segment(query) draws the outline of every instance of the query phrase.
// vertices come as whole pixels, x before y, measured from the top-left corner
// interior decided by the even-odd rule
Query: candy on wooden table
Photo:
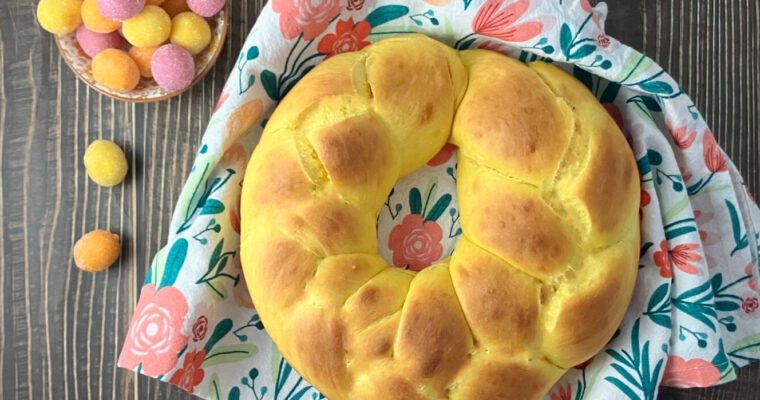
[[[92,73],[95,80],[99,83],[111,89],[119,91],[128,91],[132,90],[138,85],[140,78],[140,70],[135,62],[125,51],[116,49],[106,49],[98,54],[92,61]]]
[[[225,0],[187,0],[188,5],[193,12],[202,16],[206,17],[210,17],[215,15],[221,11],[225,4]]]
[[[151,66],[154,80],[163,88],[172,91],[185,89],[191,84],[195,76],[195,65],[193,57],[188,51],[181,47],[173,44],[168,44],[160,47],[154,54],[151,62]]]
[[[65,34],[70,33],[77,29],[82,22],[81,11],[82,4],[81,0],[41,0],[37,7],[37,16],[40,26],[47,31],[54,34]]]
[[[190,11],[189,7],[186,0],[165,0],[161,6],[172,18],[181,13],[185,12]]]
[[[124,179],[128,171],[127,161],[124,153],[120,147],[113,142],[106,140],[95,140],[87,148],[84,155],[83,160],[87,174],[95,183],[102,186],[111,187],[120,184]]]
[[[97,0],[98,8],[102,15],[110,19],[117,21],[124,21],[139,14],[141,10],[145,7],[145,0]]]
[[[125,43],[121,36],[117,32],[105,33],[101,33],[93,32],[84,25],[81,25],[76,32],[76,38],[79,45],[85,53],[91,58],[92,58],[104,50],[111,48],[115,49],[119,49],[123,47]]]
[[[128,52],[130,56],[136,63],[139,69],[142,76],[146,78],[152,78],[153,76],[151,68],[151,60],[153,55],[158,48],[156,45],[151,47],[131,47]]]
[[[102,15],[98,7],[97,0],[84,0],[81,9],[81,15],[84,25],[91,31],[99,33],[110,33],[118,30],[121,25],[120,22],[112,20]]]
[[[152,5],[148,5],[136,16],[124,21],[122,28],[124,35],[128,42],[134,46],[142,47],[157,46],[165,42],[169,37],[171,33],[171,19],[167,13],[162,8]]]
[[[120,256],[121,248],[121,244],[119,236],[113,233],[103,230],[94,230],[81,237],[75,244],[73,250],[73,256],[76,266],[84,271],[93,272],[103,271],[113,265]]]
[[[170,39],[171,43],[178,45],[189,51],[192,55],[196,55],[204,50],[210,43],[212,34],[211,29],[207,21],[202,17],[192,12],[186,12],[176,15],[172,20],[172,27]]]

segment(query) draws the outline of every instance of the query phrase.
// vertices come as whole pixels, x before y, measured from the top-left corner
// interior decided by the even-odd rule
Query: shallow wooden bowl
[[[91,67],[92,60],[86,55],[78,44],[74,33],[63,35],[55,35],[55,40],[60,53],[67,64],[79,79],[86,83],[91,88],[107,96],[120,101],[142,103],[157,102],[177,96],[188,90],[197,83],[210,71],[220,54],[228,32],[230,23],[230,10],[229,4],[218,14],[208,20],[212,30],[212,40],[208,47],[202,52],[194,57],[196,64],[196,76],[189,87],[179,91],[170,91],[162,88],[152,79],[142,78],[139,84],[134,90],[127,92],[115,91],[95,81],[92,74]]]

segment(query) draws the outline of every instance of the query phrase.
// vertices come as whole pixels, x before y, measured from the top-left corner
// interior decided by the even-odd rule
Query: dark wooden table
[[[234,8],[232,29],[219,63],[203,82],[179,98],[153,105],[134,105],[115,102],[92,91],[75,79],[58,55],[51,37],[35,25],[35,0],[1,0],[0,5],[0,176],[0,218],[3,222],[0,250],[0,399],[50,398],[57,399],[141,399],[190,398],[182,390],[117,368],[115,363],[149,260],[165,239],[171,211],[189,168],[214,103],[244,39],[263,2],[259,0],[231,0]],[[609,0],[608,32],[654,58],[682,83],[716,133],[721,144],[740,169],[758,199],[760,187],[760,9],[757,0]],[[132,168],[125,184],[111,190],[97,187],[85,175],[80,159],[87,143],[97,138],[109,138],[123,145]],[[80,273],[73,265],[69,252],[77,237],[97,227],[121,233],[124,244],[119,265],[101,274]],[[661,399],[760,399],[760,367],[742,368],[738,381],[710,390],[662,390]]]

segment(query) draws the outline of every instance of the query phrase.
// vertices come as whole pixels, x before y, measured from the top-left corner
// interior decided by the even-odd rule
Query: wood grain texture
[[[77,81],[58,56],[51,38],[35,25],[35,0],[3,0],[0,4],[0,217],[3,221],[0,264],[0,399],[187,399],[192,397],[169,385],[116,368],[115,364],[148,262],[165,240],[171,213],[214,104],[243,41],[263,4],[263,0],[233,0],[232,28],[220,60],[207,78],[183,96],[160,104],[136,105],[115,102],[96,93]],[[760,185],[760,11],[757,0],[609,0],[608,32],[651,56],[679,80],[713,128],[721,144],[741,170],[757,198]],[[113,189],[99,188],[87,179],[80,159],[87,143],[97,138],[112,139],[123,146],[132,168],[125,184]],[[116,266],[101,274],[82,273],[74,267],[69,254],[76,238],[97,227],[121,233],[124,253]],[[741,369],[738,381],[708,390],[664,390],[661,399],[696,400],[760,400],[760,367]]]

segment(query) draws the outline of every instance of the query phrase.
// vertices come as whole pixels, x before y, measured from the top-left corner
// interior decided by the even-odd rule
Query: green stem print
[[[243,83],[243,72],[246,65],[258,57],[260,53],[257,46],[251,46],[247,52],[241,52],[237,62],[239,91],[239,95],[241,95],[248,91],[255,83],[255,75],[253,74],[249,75],[246,84]]]
[[[432,25],[437,27],[440,23],[439,21],[435,16],[434,10],[429,9],[423,13],[417,14],[412,15],[408,16],[417,26],[423,26],[426,20]]]
[[[649,300],[647,309],[643,314],[648,317],[656,324],[668,329],[672,327],[671,315],[670,283],[662,283],[653,293]]]
[[[388,211],[390,216],[391,216],[392,221],[393,219],[394,221],[399,214],[402,209],[402,205],[400,203],[396,203],[393,208],[394,209],[391,208],[392,198],[395,193],[395,188],[392,188],[384,205]]]
[[[184,220],[176,232],[176,234],[180,234],[191,227],[194,220],[197,215],[213,215],[221,213],[225,210],[224,204],[218,200],[209,197],[224,186],[236,172],[231,169],[227,169],[225,177],[215,177],[210,186],[206,177],[210,164],[206,163],[199,179],[192,192],[184,213]]]
[[[716,326],[713,321],[717,319],[716,309],[713,303],[714,295],[711,283],[712,282],[708,281],[703,284],[686,291],[677,297],[672,299],[673,306],[680,311],[700,322],[709,328],[716,333]]]
[[[631,347],[627,350],[623,349],[619,351],[612,349],[605,350],[616,362],[611,363],[612,368],[617,372],[620,377],[608,376],[604,379],[611,383],[625,395],[629,400],[655,400],[659,377],[664,363],[664,358],[660,357],[653,369],[650,364],[650,342],[646,341],[640,346],[639,334],[640,319],[636,319],[631,334]]]
[[[240,327],[233,331],[233,333],[242,343],[248,340],[247,335],[242,334],[238,332],[240,332],[251,327],[256,327],[260,331],[264,329],[264,326],[258,314],[254,313],[250,320],[248,321],[246,325]]]
[[[223,299],[226,295],[224,288],[214,284],[214,281],[218,279],[224,278],[234,281],[233,287],[239,283],[240,275],[238,274],[232,275],[224,272],[230,257],[234,257],[237,252],[233,251],[223,252],[224,242],[223,238],[216,246],[209,261],[208,269],[205,274],[194,283],[199,284],[205,284],[218,296]]]
[[[208,223],[206,227],[202,230],[193,235],[193,239],[197,241],[202,245],[206,245],[209,241],[205,238],[201,237],[204,233],[211,231],[216,232],[214,233],[219,233],[221,229],[221,225],[217,224],[216,219],[212,218]]]
[[[451,238],[461,235],[463,232],[461,226],[457,226],[460,218],[460,214],[458,212],[456,208],[450,208],[449,213],[452,222],[449,231],[448,237]]]
[[[322,394],[318,393],[302,378],[293,373],[292,367],[282,358],[280,358],[274,384],[275,384],[273,397],[269,397],[266,399],[279,400],[300,400],[305,398],[306,393],[312,391],[310,396],[311,400],[319,400],[326,399]],[[253,397],[257,400],[264,400],[266,394],[270,393],[269,387],[265,385],[259,386],[256,380],[259,376],[259,371],[256,367],[249,371],[248,377],[241,378],[241,383],[252,391]]]

